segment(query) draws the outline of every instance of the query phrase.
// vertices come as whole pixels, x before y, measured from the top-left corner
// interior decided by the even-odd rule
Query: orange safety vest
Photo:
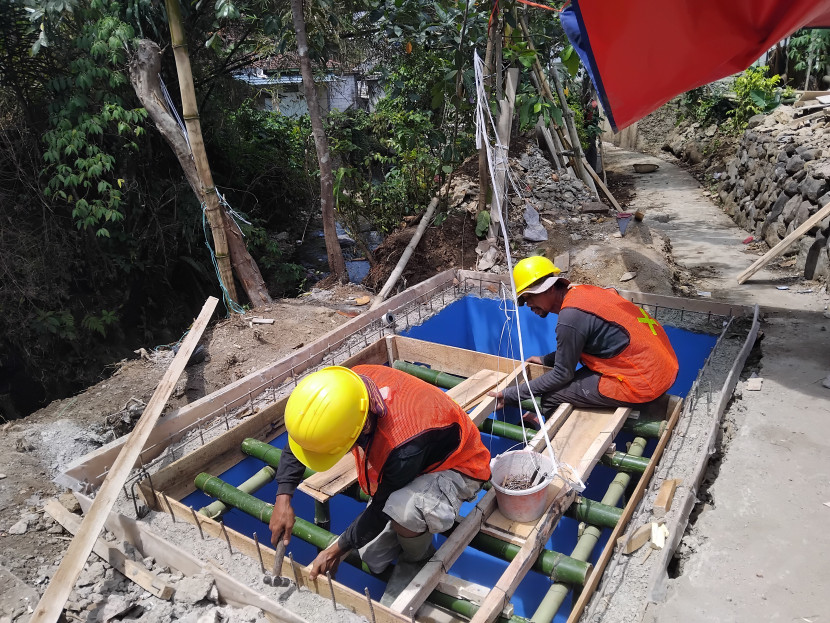
[[[641,404],[656,399],[669,389],[675,381],[679,368],[677,357],[663,328],[643,310],[621,296],[612,288],[607,289],[589,285],[571,286],[565,297],[562,308],[575,308],[594,315],[616,326],[629,336],[629,345],[614,357],[602,358],[582,352],[580,360],[586,367],[603,375],[598,383],[601,395],[624,402]]]
[[[390,367],[375,365],[358,365],[351,368],[354,372],[371,378],[379,388],[389,387],[389,395],[385,400],[388,410],[385,416],[377,419],[367,457],[361,447],[355,446],[352,451],[361,488],[370,496],[376,492],[380,473],[390,453],[395,449],[426,431],[447,428],[458,423],[461,430],[461,438],[458,448],[442,462],[429,466],[423,473],[453,469],[475,479],[485,481],[490,478],[490,453],[483,444],[478,430],[468,414],[454,401],[438,388],[406,373]]]

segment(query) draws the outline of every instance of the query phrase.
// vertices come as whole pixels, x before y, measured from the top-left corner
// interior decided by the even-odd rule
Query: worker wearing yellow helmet
[[[560,275],[560,270],[546,257],[536,256],[523,259],[515,265],[513,274],[519,305],[527,304],[534,313],[544,318],[550,313],[558,314],[556,329],[556,351],[542,356],[532,356],[529,361],[551,367],[550,371],[530,381],[530,386],[523,385],[490,394],[499,398],[498,406],[517,403],[533,395],[542,397],[542,412],[548,414],[565,402],[581,407],[627,406],[648,403],[661,397],[674,383],[678,370],[677,358],[664,330],[646,311],[620,296],[616,290],[588,285],[573,285]]]
[[[307,467],[317,472],[328,470],[349,452],[353,455],[360,486],[372,498],[366,508],[340,536],[311,562],[311,578],[333,571],[351,549],[359,549],[362,558],[373,572],[380,572],[397,557],[398,563],[388,586],[404,587],[432,552],[432,535],[450,529],[457,519],[462,501],[474,499],[490,475],[490,455],[468,415],[438,388],[396,369],[378,365],[357,365],[351,369],[336,366],[325,368],[302,379],[287,400],[284,420],[288,438],[277,473],[278,489],[270,526],[274,545],[282,538],[287,546],[295,519],[290,500]],[[383,603],[391,603],[396,595],[388,589]]]

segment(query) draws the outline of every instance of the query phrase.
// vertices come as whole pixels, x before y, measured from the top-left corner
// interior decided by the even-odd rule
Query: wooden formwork
[[[418,620],[438,620],[435,607],[425,601],[434,589],[452,582],[446,572],[479,530],[512,542],[521,548],[499,581],[482,594],[474,622],[491,621],[510,608],[508,602],[576,494],[562,482],[555,479],[548,491],[548,509],[537,522],[523,524],[507,520],[498,511],[494,491],[487,492],[389,609],[373,602],[375,621],[409,621],[415,612]],[[179,501],[195,490],[194,479],[201,472],[220,474],[246,457],[240,450],[241,441],[249,437],[268,442],[282,433],[286,398],[271,404],[227,432],[140,482],[139,493],[149,507],[172,515],[174,520],[197,524],[203,533],[229,542],[235,551],[240,551],[255,560],[260,552],[269,566],[273,563],[273,550],[258,545],[251,538],[197,513]],[[388,336],[369,345],[342,364],[349,367],[360,364],[391,364],[396,360],[421,363],[468,379],[448,392],[478,423],[493,412],[495,400],[487,395],[488,390],[504,388],[525,370],[530,380],[548,371],[542,366],[398,336]],[[584,481],[613,441],[629,414],[629,409],[576,409],[564,404],[548,420],[545,426],[558,460],[571,465]],[[671,416],[656,449],[597,565],[591,573],[570,619],[577,617],[594,588],[613,551],[613,544],[639,501],[680,412],[680,398],[670,401]],[[315,499],[325,501],[355,481],[354,468],[347,460],[301,487]],[[334,581],[336,602],[368,617],[371,613],[365,596]],[[303,587],[329,597],[328,581],[310,581],[305,569],[284,560],[282,575],[296,578]],[[528,445],[539,452],[546,444],[541,430]]]

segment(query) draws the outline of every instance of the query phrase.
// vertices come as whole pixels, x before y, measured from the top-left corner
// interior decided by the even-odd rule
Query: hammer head
[[[263,582],[267,585],[278,588],[281,588],[290,586],[291,582],[288,578],[280,576],[274,576],[266,574],[263,578]]]

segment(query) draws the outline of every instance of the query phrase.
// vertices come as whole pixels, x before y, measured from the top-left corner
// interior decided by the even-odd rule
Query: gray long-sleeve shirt
[[[572,380],[582,353],[604,358],[609,358],[618,354],[627,347],[630,341],[629,334],[621,326],[603,319],[593,314],[572,307],[568,307],[561,310],[557,320],[556,333],[557,349],[542,358],[544,365],[554,368],[540,377],[530,381],[530,388],[535,396],[556,392]],[[527,385],[523,384],[517,387],[512,386],[504,390],[503,395],[506,404],[515,404],[531,396]]]

